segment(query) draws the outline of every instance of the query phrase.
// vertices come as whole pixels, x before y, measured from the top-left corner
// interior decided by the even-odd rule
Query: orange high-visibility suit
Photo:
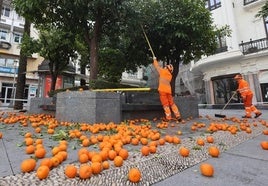
[[[181,116],[178,108],[174,102],[172,95],[171,87],[170,83],[172,78],[172,75],[169,68],[165,67],[166,68],[161,68],[157,60],[155,58],[153,61],[154,68],[155,67],[159,74],[159,84],[158,89],[161,103],[165,112],[166,120],[170,120],[172,119],[172,115],[171,111],[172,110],[177,120],[178,118],[179,122],[181,120]]]
[[[242,98],[244,104],[245,110],[245,116],[242,117],[246,118],[251,118],[251,112],[254,112],[255,114],[255,118],[259,117],[262,113],[252,104],[253,92],[251,90],[247,81],[243,79],[242,75],[238,74],[240,75],[236,75],[234,78],[237,82],[238,83],[238,87],[237,92],[239,92]]]

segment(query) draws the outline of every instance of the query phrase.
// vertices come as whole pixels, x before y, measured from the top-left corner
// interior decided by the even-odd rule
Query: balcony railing
[[[253,40],[251,38],[249,42],[244,42],[242,41],[240,45],[239,43],[239,46],[244,55],[258,52],[259,51],[265,50],[268,49],[268,39],[266,38],[261,38],[263,39]]]
[[[244,6],[252,3],[257,1],[259,0],[244,0]]]

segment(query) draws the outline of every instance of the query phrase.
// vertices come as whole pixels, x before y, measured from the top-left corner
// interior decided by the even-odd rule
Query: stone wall
[[[116,122],[120,122],[121,116],[120,94],[116,93],[108,92],[103,92],[81,91],[70,91],[68,92],[62,92],[57,94],[56,109],[56,119],[60,121],[78,122],[97,123],[103,122],[106,123],[111,121]]]
[[[159,94],[156,92],[127,92],[120,94],[121,93],[105,92],[81,91],[71,91],[67,92],[62,92],[57,94],[56,105],[53,105],[53,98],[35,98],[31,99],[31,103],[29,111],[31,113],[44,113],[55,114],[56,119],[60,121],[78,122],[95,123],[104,123],[113,122],[118,123],[125,120],[132,119],[141,119],[139,118],[148,119],[159,118],[164,117],[164,112],[159,99]],[[195,118],[199,116],[198,107],[198,101],[196,97],[190,96],[180,96],[174,98],[175,103],[178,105],[183,119],[190,117]]]

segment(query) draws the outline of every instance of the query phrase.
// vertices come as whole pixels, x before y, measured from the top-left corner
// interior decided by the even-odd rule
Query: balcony
[[[249,42],[243,42],[242,40],[241,44],[239,44],[240,49],[244,55],[255,53],[263,50],[267,50],[268,48],[268,39],[266,38],[261,38],[263,39],[253,40],[251,38]]]

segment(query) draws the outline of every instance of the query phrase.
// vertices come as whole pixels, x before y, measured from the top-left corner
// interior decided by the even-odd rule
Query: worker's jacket
[[[250,88],[248,82],[243,79],[240,80],[238,80],[238,87],[237,91],[239,91],[239,92],[242,97],[246,97],[248,95],[254,94],[253,93]]]
[[[172,94],[171,93],[171,88],[170,84],[172,77],[172,75],[169,70],[165,68],[161,68],[157,60],[154,60],[153,63],[154,67],[155,67],[159,74],[159,82],[158,91],[168,93]]]

